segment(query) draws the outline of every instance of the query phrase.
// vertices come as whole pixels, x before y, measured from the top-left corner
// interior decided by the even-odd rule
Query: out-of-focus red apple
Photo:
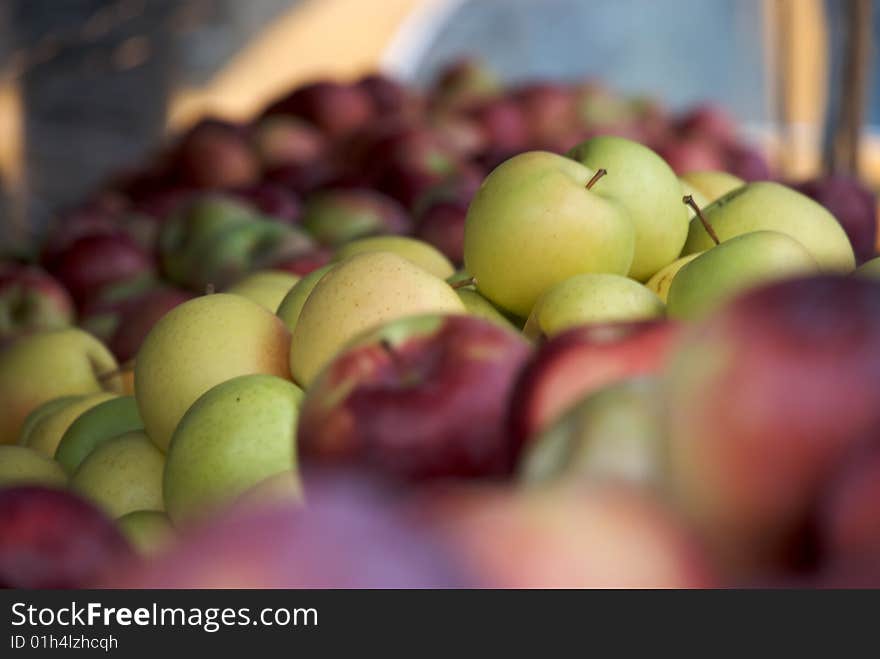
[[[697,139],[683,139],[675,138],[658,147],[659,154],[677,174],[683,174],[694,171],[725,170],[726,164],[718,147],[710,141]]]
[[[748,182],[769,180],[773,177],[768,161],[761,151],[754,147],[743,144],[734,144],[726,146],[723,153],[724,165],[724,170]]]
[[[401,82],[381,73],[373,73],[365,76],[358,80],[354,87],[365,92],[372,102],[375,116],[385,116],[393,114],[418,114],[421,109],[421,99],[417,93]]]
[[[168,286],[160,286],[129,301],[124,309],[117,326],[107,342],[107,346],[114,354],[119,362],[123,363],[134,358],[143,341],[156,322],[172,309],[194,297],[190,292]]]
[[[327,160],[319,160],[315,162],[291,164],[285,165],[268,170],[265,174],[265,180],[290,190],[302,197],[306,196],[315,190],[329,184],[340,176],[340,170],[335,164]]]
[[[318,81],[299,87],[286,96],[271,104],[264,112],[264,116],[287,115],[302,118],[316,126],[326,135],[332,139],[343,138],[371,121],[374,117],[373,102],[365,90],[356,86],[330,81]]]
[[[431,102],[434,107],[464,107],[483,100],[497,96],[503,91],[502,82],[493,70],[484,63],[472,58],[465,58],[452,62],[440,71],[431,90]]]
[[[187,132],[181,139],[171,155],[174,169],[181,181],[200,188],[232,188],[246,186],[256,182],[260,174],[260,164],[256,153],[243,130],[239,127],[219,120],[208,119],[202,121]]]
[[[670,482],[677,503],[694,520],[728,566],[744,575],[770,569],[804,569],[814,560],[809,531],[812,506],[839,462],[862,440],[880,433],[880,284],[857,278],[823,276],[785,281],[749,291],[683,335],[666,373],[670,431]]]
[[[60,283],[40,268],[16,263],[0,263],[0,336],[9,336],[22,332],[63,327],[73,323],[74,313],[73,302],[68,293]]]
[[[734,120],[722,107],[712,104],[702,104],[689,110],[678,118],[676,122],[677,129],[685,136],[712,141],[721,144],[733,142],[736,136],[736,125]]]
[[[420,517],[427,519],[439,528],[470,570],[482,576],[490,586],[506,588],[688,588],[711,587],[718,584],[714,571],[697,539],[674,514],[644,492],[618,484],[592,484],[576,483],[518,490],[486,485],[451,488],[424,496],[414,504]]]
[[[512,153],[523,150],[528,147],[531,135],[530,127],[525,112],[515,100],[503,98],[486,101],[470,110],[469,114],[481,127],[493,149],[499,151],[506,151]]]
[[[443,141],[448,144],[461,156],[465,158],[474,157],[483,152],[489,147],[489,138],[477,120],[461,113],[440,113],[432,118],[430,126],[432,130],[436,132]]]
[[[325,248],[314,248],[299,254],[268,265],[271,269],[287,271],[302,277],[330,263],[333,257],[333,251]]]
[[[513,92],[513,98],[522,110],[529,130],[530,142],[534,144],[543,144],[559,135],[571,131],[577,120],[577,99],[573,89],[561,83],[545,82],[538,82],[521,86]]]
[[[130,547],[113,522],[91,504],[68,492],[38,486],[19,486],[0,490],[0,588],[82,588],[94,585],[102,574],[130,557]]]
[[[447,201],[438,201],[423,211],[417,220],[417,227],[415,236],[431,244],[439,250],[456,265],[461,265],[463,261],[465,219],[467,214],[468,204],[464,203]]]
[[[302,216],[302,205],[297,195],[291,190],[270,182],[262,182],[253,186],[232,190],[225,192],[230,196],[247,202],[262,214],[270,219],[278,220],[288,224],[298,224]]]
[[[304,120],[288,116],[272,116],[261,119],[254,127],[252,133],[255,147],[264,168],[269,169],[292,164],[308,164],[326,156],[330,147],[327,138],[315,127]]]
[[[514,445],[521,446],[557,419],[569,408],[596,390],[620,380],[659,372],[680,334],[681,326],[669,321],[643,321],[639,322],[578,327],[560,334],[541,346],[523,370],[514,389],[510,411],[509,432]]]
[[[309,389],[303,403],[297,434],[298,449],[305,461],[361,467],[395,479],[408,480],[465,477],[502,477],[511,474],[517,456],[504,428],[508,396],[519,369],[530,353],[528,343],[515,333],[498,325],[475,317],[463,316],[416,316],[393,322],[367,334],[338,356]]]

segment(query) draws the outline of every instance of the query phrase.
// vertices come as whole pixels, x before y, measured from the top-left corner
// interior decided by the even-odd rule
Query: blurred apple
[[[0,445],[0,489],[10,487],[14,485],[43,485],[59,487],[64,487],[67,482],[67,475],[58,463],[28,446],[8,445]]]
[[[368,123],[374,118],[373,102],[370,96],[364,89],[351,85],[328,81],[317,81],[297,88],[289,94],[271,104],[264,112],[265,118],[277,115],[299,117],[318,127],[323,133],[332,139],[342,138]]]
[[[174,308],[191,299],[193,295],[187,291],[168,286],[160,286],[132,299],[125,305],[115,329],[108,339],[108,346],[121,363],[125,363],[134,358],[145,338],[157,321]]]
[[[164,552],[171,547],[177,537],[177,533],[164,512],[150,510],[139,510],[128,513],[116,520],[117,527],[140,555],[151,556]]]
[[[0,490],[0,588],[36,589],[53,588],[81,588],[93,586],[104,571],[126,561],[130,555],[129,545],[110,520],[93,506],[75,495],[55,489],[35,486],[19,486]]]
[[[396,114],[417,115],[422,111],[422,100],[416,92],[404,83],[381,73],[374,73],[363,76],[356,82],[355,87],[365,92],[372,102],[374,115],[378,117]]]
[[[333,253],[331,250],[324,248],[313,248],[295,255],[282,257],[277,261],[268,264],[275,270],[279,270],[289,272],[300,277],[304,277],[309,274],[327,265],[332,261]]]
[[[530,143],[531,135],[530,128],[527,117],[523,109],[512,99],[501,97],[483,102],[475,106],[468,111],[468,115],[480,126],[492,149],[510,155],[527,149]]]
[[[34,330],[53,329],[69,326],[73,322],[74,314],[73,303],[68,293],[60,283],[40,268],[13,263],[0,263],[0,336],[9,336]]]
[[[464,259],[464,235],[468,204],[451,201],[439,201],[427,206],[417,219],[416,237],[432,245],[447,257],[453,264],[458,265],[462,264]]]
[[[303,216],[302,225],[319,244],[331,247],[335,247],[355,239],[378,234],[406,234],[412,232],[411,220],[405,209],[395,200],[374,190],[352,188],[354,189],[326,189],[315,193],[307,199]]]
[[[494,323],[467,316],[428,316],[399,319],[361,337],[335,358],[308,390],[303,406],[297,441],[303,460],[367,468],[395,479],[414,480],[445,478],[502,477],[510,474],[516,459],[504,427],[508,395],[520,367],[529,354],[529,347],[517,334]]]
[[[278,221],[282,223],[294,225],[299,224],[302,216],[302,205],[295,192],[272,182],[262,182],[245,188],[226,189],[225,194],[233,198],[243,201],[250,205],[267,219]]]
[[[299,280],[297,276],[285,271],[265,270],[252,273],[229,287],[226,292],[231,294],[240,295],[257,303],[274,314],[278,307],[288,293]]]
[[[467,106],[481,100],[499,95],[502,91],[502,83],[494,71],[483,63],[475,59],[466,58],[448,64],[438,75],[431,92],[431,99],[433,104],[440,107],[459,106]]]
[[[734,119],[720,106],[708,103],[699,105],[689,110],[677,119],[676,127],[683,134],[688,136],[712,141],[721,144],[733,142],[736,136],[736,125]]]
[[[307,164],[326,156],[329,149],[328,141],[318,129],[304,120],[288,116],[271,116],[259,120],[252,131],[255,148],[264,168],[268,169],[291,164]]]
[[[49,458],[54,458],[59,444],[65,433],[70,426],[79,416],[97,405],[115,398],[116,394],[108,392],[100,392],[78,396],[70,400],[66,405],[60,406],[42,415],[28,430],[27,434],[22,433],[18,440],[19,444],[34,449]]]
[[[743,144],[734,143],[726,146],[723,153],[724,163],[724,169],[742,179],[749,182],[771,180],[772,176],[769,164],[763,153],[756,148]]]
[[[260,164],[256,153],[242,128],[224,121],[213,119],[205,119],[198,123],[182,136],[171,155],[173,166],[179,178],[186,183],[201,188],[230,188],[250,185],[258,180],[260,172]]]
[[[658,147],[658,153],[669,165],[679,175],[694,171],[715,170],[724,170],[726,164],[716,145],[710,142],[691,138],[687,139],[671,138]]]
[[[523,112],[529,129],[531,144],[539,144],[571,129],[577,119],[577,100],[574,91],[564,84],[549,82],[536,82],[521,86],[513,91],[513,97]]]
[[[144,429],[134,397],[129,395],[109,399],[94,406],[77,416],[64,432],[55,453],[55,459],[69,474],[73,474],[85,458],[99,445],[120,435]]]

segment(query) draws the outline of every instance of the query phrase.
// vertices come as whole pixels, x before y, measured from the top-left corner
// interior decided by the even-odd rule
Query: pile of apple
[[[120,179],[65,217],[39,248],[40,267],[9,262],[0,272],[0,454],[0,586],[23,587],[588,587],[823,586],[880,585],[880,277],[874,197],[856,182],[830,177],[793,187],[771,181],[762,160],[735,140],[732,125],[714,110],[671,119],[654,104],[624,100],[597,86],[542,83],[505,91],[485,69],[468,62],[449,69],[426,97],[377,75],[352,84],[320,83],[295,90],[246,127],[211,121],[197,125],[143,171]]]

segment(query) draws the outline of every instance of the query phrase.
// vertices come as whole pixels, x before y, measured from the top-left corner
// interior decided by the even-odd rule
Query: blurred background
[[[840,101],[850,95],[852,70],[847,68],[847,44],[853,44],[852,5],[870,13],[860,24],[869,37],[880,34],[880,3],[834,0],[252,0],[5,0],[0,6],[0,175],[4,240],[40,229],[61,209],[72,206],[110,176],[143,160],[164,140],[208,115],[243,121],[298,84],[325,78],[351,79],[378,68],[415,85],[427,86],[445,66],[466,56],[479,58],[510,84],[541,78],[567,80],[596,79],[625,94],[651,96],[675,111],[708,101],[727,109],[739,123],[745,137],[762,146],[774,167],[788,177],[815,176],[830,159],[832,133],[845,112]],[[867,84],[864,99],[855,98],[861,114],[857,168],[864,180],[880,183],[880,86]],[[868,48],[863,54],[869,65],[858,74],[870,83],[880,69],[880,51]]]

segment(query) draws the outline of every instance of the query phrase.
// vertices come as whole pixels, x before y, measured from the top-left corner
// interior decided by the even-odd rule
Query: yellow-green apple
[[[656,293],[665,304],[667,302],[669,289],[675,277],[682,268],[704,252],[698,252],[685,256],[681,257],[666,266],[653,275],[645,284],[648,288]]]
[[[593,272],[625,275],[631,266],[635,242],[635,228],[629,214],[617,201],[606,198],[589,187],[597,172],[568,158],[547,152],[529,152],[514,157],[497,167],[486,179],[471,203],[466,221],[464,249],[465,269],[477,279],[478,290],[495,304],[519,316],[527,317],[540,295],[551,286],[577,274]]]
[[[582,274],[567,279],[551,287],[539,297],[524,327],[524,334],[533,340],[553,336],[578,325],[646,320],[663,317],[666,307],[657,294],[633,279],[614,274]]]
[[[379,234],[402,234],[411,233],[412,221],[405,209],[395,200],[375,190],[356,188],[322,189],[314,193],[306,200],[302,225],[319,244],[332,247],[336,247],[356,239]]]
[[[618,480],[659,487],[665,484],[666,429],[661,387],[656,377],[646,376],[622,381],[608,386],[588,396],[531,441],[518,466],[519,477],[528,484],[541,484],[564,478],[600,480]]]
[[[252,273],[228,288],[226,292],[243,296],[260,305],[275,314],[283,299],[299,280],[298,276],[285,271],[265,270]]]
[[[257,304],[238,295],[215,294],[194,299],[175,308],[160,320],[150,332],[137,355],[135,369],[135,395],[147,435],[163,450],[167,450],[173,432],[184,413],[201,395],[214,386],[239,375],[263,373],[289,379],[288,357],[290,349],[290,335],[281,320]]]
[[[718,581],[699,541],[678,516],[646,492],[618,483],[588,484],[580,482],[568,482],[549,487],[514,489],[485,485],[460,486],[425,497],[416,506],[425,518],[433,522],[467,567],[493,587],[510,588],[688,588],[714,586]]]
[[[800,564],[812,554],[809,529],[814,502],[842,455],[880,431],[880,411],[876,393],[880,387],[880,284],[853,277],[823,276],[777,282],[745,293],[685,333],[665,371],[670,438],[669,462],[671,491],[679,504],[711,543],[714,551],[734,573],[749,575]]]
[[[474,316],[500,324],[511,330],[514,326],[512,321],[502,313],[487,299],[476,290],[476,282],[466,274],[460,280],[457,273],[448,279],[463,304],[467,313]]]
[[[478,101],[497,96],[503,91],[502,81],[494,71],[478,60],[470,58],[466,58],[454,62],[446,67],[439,73],[431,91],[431,100],[434,105],[441,106],[466,106]]]
[[[855,272],[858,276],[862,276],[880,279],[880,257],[877,257],[866,262],[857,268]]]
[[[310,294],[319,281],[335,264],[328,264],[310,272],[301,279],[291,288],[278,306],[277,315],[285,324],[289,331],[293,332],[303,307]]]
[[[508,397],[518,371],[531,352],[527,343],[517,333],[484,320],[462,315],[443,316],[429,315],[398,319],[358,338],[332,361],[307,391],[296,440],[304,461],[364,467],[394,479],[409,480],[444,478],[502,477],[511,473],[516,457],[505,429]]]
[[[71,325],[74,317],[73,302],[65,288],[56,280],[40,268],[10,263],[1,263],[0,268],[0,338],[28,331],[60,328]]]
[[[117,527],[128,540],[136,551],[142,555],[149,556],[163,552],[169,548],[176,539],[177,533],[167,516],[164,512],[153,510],[137,510],[126,514],[116,520]]]
[[[438,250],[431,245],[423,241],[403,236],[377,236],[353,241],[342,246],[336,253],[336,260],[343,260],[357,254],[376,252],[388,252],[406,259],[437,278],[445,279],[453,275],[455,270],[451,262]]]
[[[24,484],[41,484],[62,487],[67,483],[67,476],[63,469],[57,462],[26,446],[10,445],[0,445],[0,488]]]
[[[79,399],[84,397],[84,395],[71,395],[69,396],[63,396],[51,399],[43,403],[28,414],[21,426],[21,429],[16,440],[19,445],[26,445],[28,438],[36,426],[44,419],[71,403]]]
[[[165,506],[170,519],[178,526],[228,504],[247,490],[272,475],[297,470],[297,448],[296,437],[302,391],[289,381],[269,375],[247,375],[231,379],[212,388],[197,400],[180,421],[169,445],[163,484]]]
[[[129,395],[112,398],[96,405],[79,415],[67,429],[62,436],[55,453],[55,460],[70,474],[74,473],[82,461],[98,446],[104,442],[123,434],[144,429],[135,398]]]
[[[19,437],[19,444],[30,447],[49,458],[54,458],[59,444],[64,434],[73,422],[83,413],[102,403],[118,397],[116,393],[104,392],[99,392],[78,397],[67,404],[45,415],[32,427],[27,435]]]
[[[341,262],[322,277],[306,300],[293,331],[290,353],[290,369],[296,381],[305,387],[309,387],[317,375],[349,341],[362,332],[378,325],[405,316],[430,313],[465,313],[464,305],[449,284],[415,265],[406,259],[388,252],[367,252],[354,255]]]
[[[563,333],[541,345],[520,375],[511,400],[509,426],[509,434],[515,446],[527,444],[537,434],[547,428],[567,410],[591,393],[621,380],[659,372],[681,331],[678,324],[668,321],[647,321],[578,327]]]
[[[703,196],[705,203],[700,203],[701,207],[715,201],[729,192],[746,184],[744,180],[728,172],[717,170],[688,171],[680,177],[683,183],[689,185]]]
[[[118,365],[112,354],[92,336],[78,329],[70,328],[40,332],[21,337],[0,349],[0,409],[4,410],[0,418],[0,444],[12,443],[17,440],[22,424],[29,413],[48,400],[62,396],[121,390],[121,382],[118,376]]]
[[[137,510],[163,510],[162,482],[165,457],[152,441],[141,431],[131,431],[103,442],[84,458],[70,479],[71,488],[103,509],[109,516],[116,518]]]
[[[855,266],[855,258],[848,237],[839,223],[825,208],[808,197],[790,188],[774,182],[762,181],[742,186],[726,194],[704,209],[703,214],[721,242],[742,234],[763,230],[775,231],[786,234],[801,243],[813,257],[824,272],[851,272]],[[693,218],[682,254],[689,254],[713,247],[714,241],[698,218]]]
[[[120,316],[118,324],[107,342],[108,347],[123,365],[134,358],[145,338],[156,322],[175,307],[193,298],[191,293],[182,289],[163,285],[134,298],[125,307]]]
[[[42,589],[81,588],[95,585],[101,574],[116,564],[125,564],[130,557],[130,546],[108,517],[91,504],[72,493],[49,487],[29,485],[0,489],[0,588]]]
[[[688,229],[688,213],[681,205],[681,185],[673,171],[662,158],[649,148],[637,142],[614,136],[597,136],[570,150],[568,156],[592,169],[607,169],[608,175],[596,182],[592,189],[596,194],[615,200],[625,208],[635,227],[635,253],[628,275],[636,280],[645,281],[655,272],[678,257],[684,244]]]
[[[800,276],[819,272],[819,266],[804,246],[789,235],[775,231],[761,230],[735,236],[708,250],[684,265],[674,276],[667,295],[667,311],[670,317],[686,319],[692,319],[704,315],[738,293],[753,287],[776,280]]]

